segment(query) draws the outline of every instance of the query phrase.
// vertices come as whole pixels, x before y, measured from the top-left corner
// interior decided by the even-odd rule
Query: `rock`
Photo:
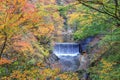
[[[58,61],[59,59],[55,54],[51,53],[48,58],[47,61],[49,64],[52,64]]]

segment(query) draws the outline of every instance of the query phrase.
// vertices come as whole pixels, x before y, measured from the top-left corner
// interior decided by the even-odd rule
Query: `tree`
[[[82,4],[87,7],[94,10],[107,15],[111,17],[115,20],[116,20],[117,24],[117,26],[120,26],[120,5],[119,7],[120,1],[118,0],[78,0],[80,4]],[[94,5],[97,5],[99,7],[94,7]]]
[[[91,64],[90,66],[91,74],[92,79],[99,80],[105,79],[105,80],[109,79],[110,80],[117,79],[115,80],[119,79],[120,75],[115,75],[119,73],[119,71],[115,69],[119,69],[118,67],[120,66],[119,64],[119,60],[120,56],[117,54],[120,54],[118,46],[119,48],[120,44],[120,27],[119,29],[120,23],[120,5],[119,7],[120,1],[118,0],[78,0],[79,2],[79,4],[81,4],[87,8],[92,12],[93,10],[93,13],[96,12],[99,14],[92,17],[93,20],[96,16],[96,20],[93,21],[95,22],[89,23],[91,25],[85,25],[83,30],[79,29],[76,34],[79,40],[81,35],[80,33],[82,33],[82,34],[86,32],[86,29],[89,33],[87,34],[91,35],[90,34],[95,32],[98,31],[97,35],[98,34],[103,34],[103,36],[99,43],[98,42],[99,49],[102,49],[103,46],[104,50],[101,50],[99,56],[96,60],[93,61],[93,63],[94,65]],[[92,30],[91,32],[92,27],[95,27],[95,30]],[[102,27],[102,31],[100,33],[100,27]],[[85,15],[84,19],[86,17]],[[93,47],[94,48],[97,46]],[[91,13],[90,15],[92,15]],[[84,22],[86,22],[85,20]],[[94,34],[93,36],[95,36]],[[103,15],[105,16],[102,16]]]
[[[33,5],[29,3],[25,0],[24,1],[20,0],[1,0],[0,7],[0,37],[1,41],[0,43],[1,47],[0,52],[0,59],[1,57],[4,52],[6,48],[7,46],[8,48],[8,44],[10,41],[11,37],[17,33],[18,34],[20,30],[27,28],[26,29],[29,27],[30,28],[33,24],[34,23],[35,25],[36,20],[37,20],[35,16],[36,13],[35,8]]]

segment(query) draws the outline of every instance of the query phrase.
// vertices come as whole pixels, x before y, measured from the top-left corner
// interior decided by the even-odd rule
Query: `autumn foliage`
[[[1,58],[0,61],[0,65],[9,64],[11,64],[12,60],[9,60],[5,58]]]
[[[120,74],[119,73],[120,69],[119,60],[120,62],[119,48],[120,34],[119,36],[120,30],[119,28],[120,24],[120,17],[119,19],[120,13],[120,5],[119,7],[120,1],[118,0],[78,0],[77,2],[74,0],[0,0],[0,80],[80,80],[83,71],[73,72],[63,72],[58,68],[60,68],[64,67],[60,64],[56,63],[50,65],[48,61],[47,60],[49,56],[50,53],[52,53],[53,46],[56,42],[60,42],[64,41],[63,38],[67,39],[66,35],[70,33],[73,39],[77,42],[90,36],[95,36],[101,38],[98,40],[93,41],[93,46],[91,42],[91,44],[87,46],[88,53],[95,53],[96,55],[93,54],[95,58],[94,57],[93,62],[95,60],[99,61],[95,63],[98,65],[89,68],[87,72],[91,72],[90,77],[95,80],[116,80],[120,78]],[[100,56],[103,55],[100,59],[98,57]],[[65,36],[61,35],[65,33]],[[97,42],[100,41],[99,43]]]
[[[14,79],[21,80],[35,80],[33,79],[40,80],[44,80],[48,78],[55,79],[56,79],[62,76],[59,76],[57,77],[60,73],[59,69],[51,70],[45,62],[45,58],[49,55],[50,46],[47,44],[45,43],[50,43],[51,40],[55,33],[59,32],[59,29],[62,30],[63,20],[59,14],[58,9],[57,11],[58,7],[55,5],[55,1],[53,0],[50,1],[50,3],[46,0],[46,1],[38,4],[36,4],[30,1],[26,0],[0,0],[0,46],[0,79],[5,80],[10,80]],[[63,77],[65,80],[66,78],[64,75],[69,75],[71,74],[65,74],[61,77]]]

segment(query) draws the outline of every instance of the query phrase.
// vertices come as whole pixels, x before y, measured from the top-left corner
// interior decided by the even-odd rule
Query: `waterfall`
[[[89,37],[77,43],[73,43],[69,42],[65,43],[67,42],[61,43],[55,43],[53,50],[53,54],[54,54],[60,59],[58,61],[59,65],[63,66],[61,67],[61,71],[65,72],[66,71],[76,71],[78,68],[80,64],[79,60],[80,54],[79,56],[80,52],[87,50],[87,47],[90,42],[95,38],[93,37]]]
[[[77,56],[78,55],[80,50],[79,49],[79,44],[77,43],[56,43],[53,50],[53,53],[59,57],[62,56]]]

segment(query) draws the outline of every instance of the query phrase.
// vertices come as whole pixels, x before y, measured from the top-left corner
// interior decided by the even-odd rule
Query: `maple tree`
[[[34,12],[33,8],[31,12],[30,8],[31,10],[30,6],[28,6],[27,2],[26,1],[26,0],[23,1],[19,0],[13,0],[15,1],[11,0],[2,0],[0,4],[0,33],[1,43],[1,47],[0,58],[4,52],[6,47],[12,36],[19,32],[20,29],[21,31],[21,27],[27,25],[27,26],[31,24],[26,24],[30,21],[30,17],[32,22],[32,18],[33,19],[31,15],[35,13]],[[29,7],[27,10],[23,9],[26,7]]]
[[[22,62],[22,60],[27,62],[28,61],[28,63],[34,63],[37,61],[34,62],[34,57],[36,56],[43,61],[44,57],[48,55],[48,50],[43,47],[43,43],[42,46],[39,42],[40,38],[41,39],[43,40],[40,40],[45,42],[45,40],[41,38],[43,37],[47,37],[50,38],[52,34],[53,36],[54,27],[58,25],[61,27],[60,25],[63,25],[61,24],[60,23],[55,25],[54,22],[56,21],[60,21],[61,20],[55,19],[56,17],[60,18],[59,13],[57,13],[57,11],[55,16],[52,12],[56,11],[57,10],[56,8],[52,10],[49,14],[47,10],[48,9],[52,9],[51,5],[47,6],[42,6],[34,5],[30,2],[26,0],[1,0],[0,7],[0,40],[1,38],[0,45],[0,64],[2,68],[2,65],[9,65],[9,66],[14,64],[14,61],[18,60],[18,63],[25,64],[27,63]],[[21,57],[21,58],[15,59],[17,60],[11,59],[11,56],[16,57],[22,56]],[[46,23],[47,18],[51,18],[51,20],[47,22]],[[31,58],[27,57],[29,56],[34,56]],[[28,60],[24,59],[23,58],[26,58],[26,55]],[[13,54],[15,53],[20,53],[18,54]],[[35,54],[30,54],[30,53],[34,53]],[[5,58],[2,57],[4,56]],[[8,66],[7,68],[9,68]],[[27,39],[29,40],[26,40]],[[7,59],[8,58],[10,59]]]

